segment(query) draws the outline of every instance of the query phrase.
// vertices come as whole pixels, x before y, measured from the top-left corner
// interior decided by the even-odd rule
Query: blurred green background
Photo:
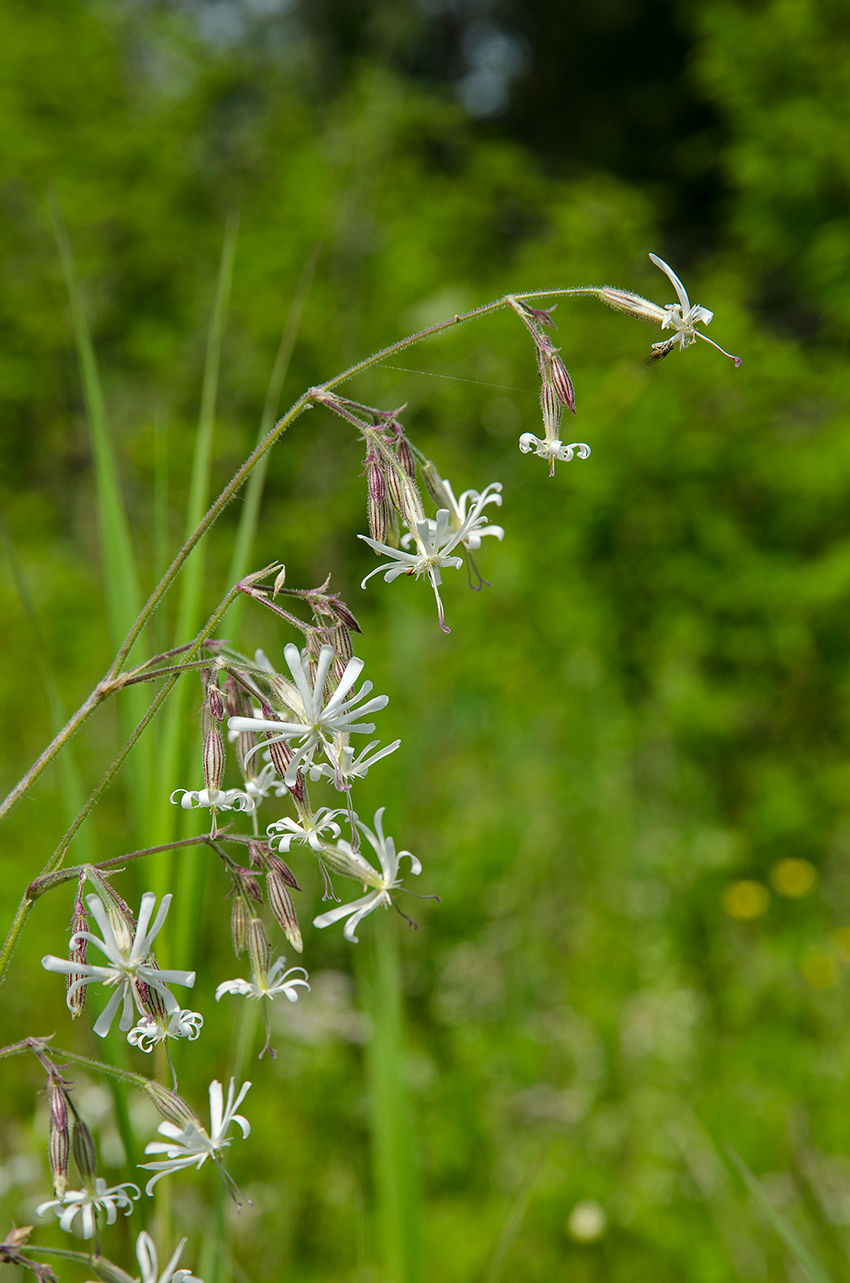
[[[506,292],[606,282],[667,303],[672,294],[646,253],[662,253],[715,316],[710,335],[745,360],[740,370],[702,343],[650,369],[642,361],[658,333],[589,299],[559,304],[557,338],[576,384],[578,415],[569,432],[594,450],[548,479],[543,461],[518,454],[519,432],[539,430],[534,352],[517,318],[503,313],[411,350],[342,390],[385,408],[407,402],[407,430],[458,490],[503,482],[505,539],[479,555],[490,588],[476,596],[447,571],[448,639],[439,633],[427,586],[358,582],[369,569],[360,446],[325,410],[302,416],[272,454],[253,563],[285,560],[292,586],[331,580],[360,618],[369,677],[391,698],[377,733],[404,743],[358,790],[362,816],[385,804],[387,830],[424,861],[415,934],[398,918],[406,1005],[406,1076],[423,1202],[423,1277],[432,1282],[802,1279],[723,1154],[733,1144],[835,1280],[850,1276],[850,1124],[847,1107],[850,934],[850,375],[845,354],[850,325],[850,18],[835,0],[605,0],[591,6],[559,0],[290,0],[4,0],[0,66],[0,492],[5,533],[0,585],[2,785],[9,788],[51,735],[46,668],[70,711],[102,673],[111,657],[90,439],[65,284],[45,193],[56,192],[77,261],[142,582],[148,590],[184,531],[208,326],[226,220],[240,217],[213,435],[212,486],[216,492],[253,445],[280,336],[305,261],[319,255],[280,406],[381,344]],[[309,926],[322,888],[306,854],[294,858],[312,993],[278,1017],[278,1061],[251,1064],[250,1141],[235,1140],[228,1165],[255,1205],[229,1221],[218,1278],[378,1282],[360,988],[378,923],[366,920],[358,947]],[[177,1049],[182,1091],[205,1113],[207,1084],[233,1057],[240,1000],[212,1001],[217,982],[246,972],[229,951],[227,882],[212,864],[196,892],[193,1002],[208,1017],[201,1043]],[[37,960],[62,949],[72,905],[68,887],[38,902],[2,993],[2,1042],[56,1030],[57,1042],[96,1054],[88,1016],[72,1029],[59,982]],[[45,1105],[35,1064],[7,1062],[0,1139],[0,1217],[29,1223],[48,1188]],[[2,923],[66,826],[59,771],[51,769],[3,827]],[[117,783],[73,847],[72,858],[119,856],[157,830],[168,790],[202,782],[195,758],[135,808]],[[173,1178],[157,1222],[191,1238],[185,1261],[200,1271],[218,1186],[209,1172]],[[91,788],[120,745],[122,710],[107,705],[73,742],[81,788]],[[127,1179],[109,1090],[78,1072],[82,1111],[96,1126],[105,1174]],[[202,581],[205,608],[223,596],[241,506],[236,501],[209,539]],[[256,610],[243,612],[237,641],[279,660],[290,635]],[[150,1204],[105,1234],[104,1252],[131,1269],[130,1232],[152,1223]],[[149,644],[172,638],[179,594],[173,593]],[[140,1149],[158,1120],[130,1099]],[[148,885],[137,865],[119,883],[132,900]],[[201,697],[194,685],[183,697],[190,729]],[[53,1221],[37,1238],[69,1245]]]

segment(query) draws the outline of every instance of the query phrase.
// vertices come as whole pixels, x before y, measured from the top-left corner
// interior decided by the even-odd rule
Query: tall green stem
[[[362,960],[361,982],[364,992],[364,1005],[371,1021],[372,1033],[365,1052],[372,1138],[377,1234],[382,1265],[392,1283],[420,1283],[423,1277],[420,1240],[419,1179],[415,1140],[405,1082],[402,996],[397,919],[393,913],[380,911],[370,922],[375,925]]]

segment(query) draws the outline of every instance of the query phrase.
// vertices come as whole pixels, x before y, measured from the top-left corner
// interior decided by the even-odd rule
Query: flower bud
[[[97,1158],[95,1144],[90,1132],[85,1123],[79,1119],[75,1119],[72,1127],[71,1142],[71,1151],[82,1182],[85,1187],[93,1187],[96,1176]]]
[[[164,1119],[182,1128],[191,1123],[203,1131],[199,1118],[186,1101],[174,1092],[169,1090],[154,1080],[149,1080],[144,1090]]]
[[[234,870],[234,875],[239,879],[239,885],[244,893],[250,898],[261,904],[263,900],[262,890],[256,877],[250,869],[240,867]]]
[[[294,949],[300,954],[303,950],[303,943],[295,910],[285,877],[274,868],[270,868],[267,877],[267,893],[269,906]]]
[[[438,510],[442,508],[452,510],[453,506],[444,485],[443,481],[432,461],[428,460],[425,464],[421,465],[420,470],[423,483],[428,494]]]
[[[231,929],[233,946],[237,958],[240,957],[246,946],[246,937],[249,915],[247,907],[242,896],[237,894],[233,901],[231,916]]]
[[[553,441],[558,439],[562,414],[562,407],[553,387],[549,382],[543,382],[541,389],[540,400],[546,440]]]
[[[221,730],[217,724],[213,723],[208,728],[204,736],[203,753],[203,768],[205,787],[211,791],[218,791],[221,787],[224,775],[225,765],[225,752],[223,736]]]
[[[285,742],[281,740],[268,742],[268,750],[270,759],[278,776],[283,779],[292,760],[293,752]]]
[[[567,408],[575,414],[575,392],[570,376],[560,355],[557,351],[553,350],[553,354],[549,363],[549,374],[553,388],[562,406]]]
[[[59,1199],[63,1198],[67,1188],[70,1150],[70,1137],[68,1127],[57,1127],[54,1121],[53,1113],[51,1113],[48,1128],[48,1158],[55,1196]]]
[[[246,942],[253,975],[258,980],[266,980],[271,960],[271,949],[267,934],[261,920],[255,917],[248,922]]]
[[[416,465],[414,456],[412,450],[404,432],[400,425],[397,425],[398,433],[395,444],[396,454],[400,464],[411,480],[415,480],[416,470]]]
[[[207,690],[207,706],[212,717],[221,722],[224,717],[224,704],[221,692],[216,685],[210,684]]]
[[[86,866],[86,878],[94,887],[103,904],[108,919],[120,949],[124,951],[129,950],[135,935],[136,923],[127,903],[119,896],[105,876],[92,866]]]
[[[666,309],[631,292],[605,286],[598,291],[598,297],[607,304],[618,310],[661,324],[667,319],[668,314]]]
[[[126,1272],[102,1256],[94,1256],[87,1264],[87,1269],[92,1271],[102,1283],[136,1283]]]

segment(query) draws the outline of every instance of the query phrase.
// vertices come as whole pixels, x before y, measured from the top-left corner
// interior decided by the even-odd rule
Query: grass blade
[[[290,306],[279,347],[270,377],[257,437],[257,444],[263,440],[274,424],[281,395],[313,280],[321,248],[317,242],[310,249],[301,272]],[[229,571],[228,586],[237,583],[250,568],[268,464],[270,455],[265,455],[255,468],[248,480]],[[234,644],[238,645],[240,624],[245,602],[241,596],[234,603],[228,617],[228,630]]]
[[[51,218],[69,297],[74,335],[91,439],[94,466],[97,516],[103,560],[104,581],[110,639],[115,650],[119,647],[140,610],[142,602],[140,580],[130,530],[130,524],[122,497],[99,371],[71,245],[57,197],[51,189],[48,194]],[[152,770],[152,742],[149,736],[135,748],[128,762],[131,807],[135,816],[138,840],[144,842],[146,819],[149,813]],[[119,704],[123,735],[127,738],[143,715],[148,700],[142,689],[130,688],[119,697]],[[144,646],[136,644],[135,657],[145,658]]]
[[[218,388],[222,346],[228,311],[238,231],[238,219],[234,216],[228,220],[225,230],[213,308],[208,333],[201,399],[186,520],[187,536],[198,525],[208,506],[212,443]],[[179,812],[169,802],[170,792],[180,785],[180,775],[188,741],[186,730],[191,688],[185,681],[178,684],[162,719],[162,733],[159,745],[160,788],[157,808],[156,843],[169,841],[175,835]],[[200,877],[203,864],[198,852],[181,861],[174,918],[174,959],[190,957],[195,936],[197,898],[201,891]],[[204,548],[203,542],[193,550],[185,565],[177,616],[176,636],[178,644],[197,632],[203,580]],[[171,852],[164,852],[152,859],[151,875],[154,889],[159,895],[171,888],[174,860]]]
[[[729,1144],[724,1147],[730,1159],[736,1167],[760,1209],[788,1250],[809,1277],[812,1283],[832,1283],[832,1280],[787,1220],[783,1217],[770,1200],[764,1188],[743,1160]]]

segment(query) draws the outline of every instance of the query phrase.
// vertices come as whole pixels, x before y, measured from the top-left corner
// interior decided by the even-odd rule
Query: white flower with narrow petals
[[[89,912],[94,916],[103,936],[102,940],[87,931],[78,932],[71,937],[70,946],[73,950],[81,939],[96,946],[106,957],[108,965],[99,965],[46,956],[41,961],[45,969],[75,977],[67,989],[66,1001],[72,1011],[71,1000],[79,989],[94,982],[101,982],[116,989],[94,1026],[94,1033],[105,1038],[121,1002],[124,1006],[118,1027],[125,1033],[133,1026],[134,1000],[140,1014],[147,1014],[141,1000],[138,987],[141,982],[154,989],[162,998],[169,1016],[181,1007],[168,988],[168,984],[194,985],[196,973],[179,970],[161,970],[147,962],[153,941],[164,923],[172,897],[170,893],[164,896],[154,922],[149,926],[157,898],[151,891],[142,896],[138,922],[134,936],[130,940],[129,931],[119,940],[100,897],[93,895],[85,897]]]
[[[321,853],[323,842],[334,842],[340,837],[340,827],[334,821],[335,817],[347,813],[342,809],[333,809],[322,807],[310,816],[297,820],[287,817],[274,822],[267,827],[267,832],[270,836],[269,846],[284,853],[289,852],[292,842],[308,843],[317,853]]]
[[[176,1268],[187,1240],[184,1236],[160,1276],[158,1269],[158,1253],[152,1237],[143,1230],[137,1238],[136,1253],[141,1272],[140,1283],[203,1283],[186,1268]]]
[[[253,983],[240,978],[220,983],[217,987],[215,997],[218,1002],[224,994],[231,993],[255,999],[267,998],[272,1002],[276,994],[283,994],[292,1004],[298,1000],[297,988],[310,989],[307,973],[302,967],[294,967],[284,971],[285,958],[281,955],[271,967],[266,976],[254,976]]]
[[[682,281],[668,264],[658,256],[650,253],[649,258],[670,280],[679,299],[678,303],[661,306],[630,292],[606,286],[599,290],[599,297],[613,307],[659,324],[662,330],[669,329],[676,331],[674,337],[652,345],[653,349],[647,364],[665,357],[678,345],[682,350],[695,342],[698,338],[709,343],[739,366],[742,359],[727,352],[695,327],[700,323],[707,325],[712,321],[714,313],[700,305],[692,305]]]
[[[45,1201],[36,1208],[37,1215],[41,1216],[50,1208],[55,1209],[61,1228],[67,1232],[72,1232],[74,1222],[79,1215],[81,1221],[80,1230],[83,1237],[89,1239],[93,1237],[96,1230],[97,1214],[101,1209],[105,1210],[107,1223],[112,1224],[116,1221],[118,1209],[126,1209],[126,1215],[130,1215],[133,1200],[141,1196],[138,1187],[131,1181],[109,1188],[101,1177],[96,1177],[94,1191],[88,1189],[67,1191],[62,1198]]]
[[[309,769],[308,774],[311,781],[316,781],[322,778],[330,780],[340,779],[345,783],[349,784],[355,780],[364,778],[371,766],[397,749],[402,741],[398,739],[379,751],[372,753],[379,745],[378,741],[371,742],[357,756],[352,746],[346,745],[336,751],[336,768],[325,763],[313,764]]]
[[[137,1024],[127,1033],[127,1042],[150,1054],[153,1048],[169,1038],[186,1038],[192,1041],[197,1039],[204,1024],[203,1016],[199,1013],[186,1009],[181,1009],[173,1012],[164,1025],[148,1014],[142,1015]]]
[[[240,978],[219,983],[215,996],[218,1002],[225,993],[237,994],[254,1000],[267,999],[272,1003],[276,995],[283,994],[292,1004],[298,1000],[298,988],[310,989],[307,973],[302,967],[296,967],[285,970],[285,958],[281,955],[266,972],[264,965],[253,959],[253,978],[250,982]],[[260,1060],[269,1050],[272,1058],[276,1058],[276,1053],[271,1047],[271,1027],[269,1009],[264,1002],[263,1009],[266,1038],[265,1043],[259,1054]]]
[[[183,809],[212,808],[216,810],[235,810],[249,813],[255,810],[256,802],[253,796],[247,791],[234,788],[226,790],[205,788],[201,790],[192,790],[178,789],[172,792],[170,800],[172,804],[179,804]]]
[[[479,520],[484,509],[489,503],[500,507],[502,503],[502,485],[498,482],[490,483],[483,492],[471,489],[462,492],[459,499],[456,499],[450,482],[444,478],[440,478],[441,486],[449,501],[449,525],[455,532],[466,526],[467,532],[461,541],[468,551],[477,551],[481,546],[482,537],[491,535],[502,541],[505,531],[501,526],[484,524]],[[400,542],[406,547],[411,535],[405,535]]]
[[[389,562],[374,569],[362,579],[361,588],[376,574],[383,573],[384,580],[389,583],[401,575],[427,576],[431,583],[437,603],[439,625],[443,632],[451,632],[445,622],[444,610],[439,591],[442,569],[448,567],[459,569],[463,564],[463,558],[452,554],[455,548],[483,534],[488,519],[480,511],[489,500],[480,495],[458,527],[453,529],[450,509],[442,508],[437,511],[435,520],[424,518],[416,522],[414,530],[403,537],[402,543],[415,542],[417,553],[408,552],[403,548],[393,548],[362,534],[357,535],[380,555],[392,558]]]
[[[231,1078],[225,1104],[221,1083],[214,1079],[209,1089],[211,1126],[209,1131],[191,1121],[182,1129],[167,1120],[159,1124],[158,1132],[168,1139],[147,1143],[145,1154],[163,1154],[165,1158],[139,1165],[145,1169],[155,1171],[156,1175],[148,1181],[145,1190],[149,1196],[154,1186],[162,1177],[192,1166],[199,1170],[209,1157],[218,1163],[220,1152],[231,1144],[226,1134],[232,1122],[237,1123],[246,1138],[251,1130],[248,1120],[235,1112],[251,1086],[251,1082],[244,1083],[237,1094],[235,1090],[235,1079]]]
[[[551,476],[555,460],[569,462],[577,455],[581,460],[590,457],[591,449],[586,443],[576,442],[565,445],[558,439],[551,440],[541,439],[530,432],[525,432],[520,436],[519,445],[521,453],[529,453],[533,451],[536,455],[549,461]]]
[[[335,734],[372,733],[376,729],[373,723],[358,722],[358,718],[384,708],[388,702],[388,696],[377,696],[362,703],[372,690],[372,682],[365,681],[358,692],[349,694],[364,668],[363,661],[355,657],[349,660],[338,686],[328,700],[324,701],[324,687],[336,652],[330,644],[322,646],[318,656],[315,678],[311,683],[309,659],[291,642],[284,648],[284,656],[295,683],[293,720],[238,717],[229,717],[228,726],[231,731],[270,732],[273,740],[264,743],[283,741],[296,746],[283,780],[290,787],[295,785],[299,768],[312,766],[314,753],[322,747],[331,762],[335,761],[332,738]],[[259,743],[254,751],[262,749],[265,744]]]
[[[368,878],[364,877],[364,886],[369,885],[371,889],[362,897],[348,904],[339,905],[315,918],[313,924],[316,928],[323,928],[348,917],[344,930],[345,937],[352,942],[357,943],[356,928],[362,919],[382,905],[389,907],[392,902],[392,892],[401,886],[398,874],[400,861],[405,857],[409,858],[412,874],[417,875],[421,873],[421,862],[407,850],[396,853],[393,838],[384,836],[382,822],[385,807],[376,812],[374,833],[358,819],[358,826],[373,848],[379,860],[381,873],[370,869],[373,876]]]

